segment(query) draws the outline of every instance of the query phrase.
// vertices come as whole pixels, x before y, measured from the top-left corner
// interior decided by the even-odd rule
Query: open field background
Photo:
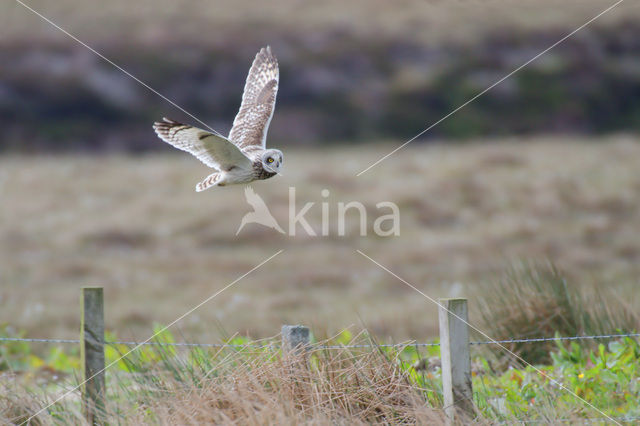
[[[330,334],[354,325],[387,340],[434,337],[438,320],[432,304],[355,252],[360,249],[433,297],[464,295],[473,298],[487,281],[495,280],[511,263],[524,259],[554,262],[569,278],[569,285],[587,291],[598,288],[612,290],[619,303],[637,310],[639,305],[640,241],[635,237],[640,225],[640,147],[633,137],[614,136],[599,141],[541,137],[528,140],[477,141],[463,146],[443,144],[409,147],[358,178],[354,175],[387,151],[389,145],[286,151],[285,176],[253,185],[286,230],[289,185],[297,187],[297,211],[308,201],[317,202],[306,218],[319,233],[321,189],[330,189],[331,233],[329,237],[284,236],[258,225],[250,225],[234,237],[242,215],[249,211],[240,187],[231,187],[195,194],[193,186],[207,170],[185,154],[130,157],[6,156],[0,160],[0,297],[3,307],[0,319],[26,330],[30,337],[76,337],[78,328],[78,288],[86,284],[105,286],[107,326],[121,337],[147,338],[154,322],[167,323],[280,249],[285,252],[181,322],[178,326],[191,341],[215,341],[222,331],[260,337],[276,334],[282,323],[303,323]],[[398,204],[402,213],[400,237],[359,237],[357,216],[352,212],[345,237],[337,237],[336,202],[363,201],[368,209],[369,227],[380,214],[374,204],[387,199]]]
[[[258,49],[269,43],[279,61],[282,76],[278,97],[278,108],[270,127],[270,143],[297,147],[316,144],[369,143],[385,139],[408,139],[582,25],[612,4],[602,1],[479,1],[325,2],[321,4],[280,0],[260,7],[253,2],[136,2],[136,6],[120,1],[80,6],[72,1],[30,3],[37,10],[222,133],[227,133],[236,113],[248,66]],[[148,124],[163,116],[194,121],[14,1],[0,4],[0,63],[0,113],[5,119],[0,151],[24,152],[134,152],[159,150],[156,139],[148,135]],[[517,135],[556,134],[600,135],[615,132],[640,132],[640,60],[640,9],[635,2],[624,2],[423,136],[420,141],[456,140]]]
[[[249,0],[183,1],[179,2],[143,0],[133,4],[123,0],[116,0],[94,7],[79,7],[74,0],[63,0],[52,3],[41,0],[24,2],[38,11],[47,11],[46,15],[56,22],[64,22],[84,36],[99,39],[135,40],[154,42],[161,40],[181,41],[185,39],[215,44],[222,40],[204,35],[217,29],[221,32],[238,31],[237,35],[258,30],[279,29],[283,32],[306,33],[323,32],[329,28],[357,33],[367,37],[409,37],[421,43],[441,44],[450,41],[468,43],[492,30],[515,29],[520,32],[551,29],[567,25],[577,27],[615,2],[603,0],[572,0],[560,2],[556,0],[485,0],[481,1],[413,0],[402,0],[398,2],[357,0],[348,2],[331,0],[320,3],[313,3],[296,0],[277,0],[269,2],[268,7],[261,7]],[[21,6],[13,2],[4,2],[0,8],[4,21],[2,37],[9,41],[26,38],[39,39],[55,39],[66,42],[65,36],[53,29],[40,24],[37,17],[25,12]],[[640,6],[630,1],[603,17],[600,23],[608,25],[639,16]]]

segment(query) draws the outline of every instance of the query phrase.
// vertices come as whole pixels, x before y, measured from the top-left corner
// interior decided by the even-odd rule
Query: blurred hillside
[[[279,145],[411,137],[596,15],[612,3],[592,0],[579,2],[490,0],[485,2],[404,1],[400,2],[326,2],[321,6],[295,0],[279,0],[262,7],[248,2],[137,2],[134,7],[122,1],[81,7],[69,0],[54,3],[35,1],[27,3],[218,130],[226,134],[238,107],[246,73],[256,51],[270,43],[281,64],[281,88],[269,138]],[[197,123],[18,4],[6,1],[0,8],[3,25],[0,34],[0,112],[4,126],[0,150],[113,150],[138,151],[159,148],[150,123],[163,116]],[[517,134],[640,132],[640,36],[639,7],[624,4],[583,30],[424,136],[450,139]]]

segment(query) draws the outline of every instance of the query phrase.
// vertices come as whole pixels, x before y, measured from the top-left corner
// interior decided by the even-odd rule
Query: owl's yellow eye
[[[274,161],[274,159],[272,158],[268,158],[268,163],[273,163]]]

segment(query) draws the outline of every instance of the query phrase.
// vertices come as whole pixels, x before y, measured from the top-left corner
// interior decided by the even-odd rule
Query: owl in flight
[[[217,170],[196,185],[196,191],[200,192],[215,186],[249,183],[255,180],[267,179],[279,173],[283,162],[283,153],[276,149],[266,149],[266,138],[269,125],[273,115],[278,87],[279,76],[278,63],[269,46],[258,52],[249,71],[239,111],[235,118],[228,138],[211,132],[165,118],[160,122],[156,122],[153,127],[160,139],[177,148],[192,154],[206,165]]]

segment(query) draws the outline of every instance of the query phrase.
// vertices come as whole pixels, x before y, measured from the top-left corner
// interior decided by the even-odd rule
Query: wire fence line
[[[595,340],[604,339],[612,339],[626,337],[640,337],[640,333],[628,333],[624,334],[586,335],[534,338],[518,338],[502,340],[482,341],[473,341],[468,343],[471,345],[483,345],[498,344],[521,343],[535,343],[555,341]],[[275,346],[272,344],[236,344],[214,343],[167,342],[147,342],[125,341],[105,341],[104,343],[108,345],[120,345],[135,346],[139,345],[152,346],[198,347],[229,348],[257,348],[262,349]],[[327,350],[337,349],[360,348],[388,348],[411,347],[427,347],[440,346],[440,343],[415,342],[404,342],[406,343],[386,344],[369,344],[335,345],[313,344],[310,345],[312,349]],[[80,343],[80,339],[60,339],[5,337],[0,337],[0,341],[34,342],[51,343],[77,344]]]
[[[559,337],[532,338],[512,339],[496,341],[470,342],[471,345],[479,345],[499,343],[517,343],[540,342],[553,341],[576,340],[582,340],[589,339],[593,340],[602,339],[614,338],[629,337],[640,337],[640,333],[629,333],[625,334],[617,334],[595,335],[587,335]]]
[[[270,345],[240,344],[226,344],[204,343],[174,342],[146,342],[124,341],[105,341],[104,344],[109,345],[120,345],[135,346],[139,345],[152,346],[176,346],[199,347],[236,347],[240,348],[245,347],[266,347]],[[79,339],[58,339],[36,338],[26,338],[4,337],[0,337],[0,341],[9,341],[47,343],[62,343],[77,344],[81,342]]]
[[[577,418],[575,419],[535,419],[531,420],[527,419],[520,419],[516,420],[499,422],[493,424],[500,425],[516,425],[539,424],[568,423],[573,424],[579,422],[582,424],[590,424],[601,423],[607,420],[606,418]],[[610,419],[627,423],[634,423],[640,420],[640,417],[636,416],[623,416],[619,417],[612,417]]]

